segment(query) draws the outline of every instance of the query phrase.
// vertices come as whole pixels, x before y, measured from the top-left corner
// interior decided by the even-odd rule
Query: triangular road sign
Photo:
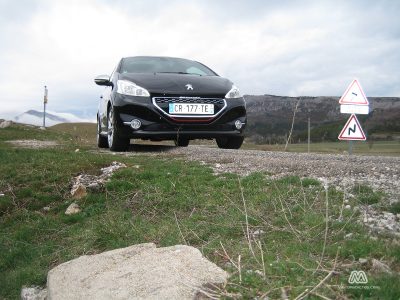
[[[339,135],[338,139],[341,140],[366,140],[366,137],[355,114],[352,114],[348,120],[346,124]]]
[[[345,92],[339,101],[339,104],[344,104],[363,105],[369,105],[367,98],[364,93],[360,84],[356,79],[354,79]]]

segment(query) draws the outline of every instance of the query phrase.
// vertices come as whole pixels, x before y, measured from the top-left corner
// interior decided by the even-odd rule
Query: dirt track
[[[190,146],[186,148],[182,148],[167,146],[152,146],[136,145],[131,147],[131,151],[120,154],[129,156],[136,155],[146,155],[162,157],[173,157],[180,156],[184,159],[198,161],[212,167],[216,173],[231,172],[245,175],[254,172],[264,171],[274,176],[297,175],[303,177],[319,178],[337,186],[349,188],[356,183],[363,183],[367,184],[376,190],[380,190],[387,193],[391,202],[400,200],[400,157],[366,156],[326,154],[316,154],[260,151],[254,150],[225,150],[203,146]]]

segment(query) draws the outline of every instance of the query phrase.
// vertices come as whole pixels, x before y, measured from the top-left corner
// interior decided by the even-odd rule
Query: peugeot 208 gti
[[[111,75],[103,75],[96,77],[95,83],[106,87],[100,98],[97,116],[97,140],[98,146],[104,148],[108,147],[114,151],[123,151],[127,149],[130,143],[130,139],[140,139],[157,141],[164,140],[173,140],[177,146],[187,146],[190,140],[197,139],[215,139],[219,148],[238,149],[242,145],[244,137],[243,133],[246,123],[246,111],[245,102],[238,89],[231,81],[218,75],[209,68],[198,62],[186,59],[167,57],[138,56],[122,58]]]

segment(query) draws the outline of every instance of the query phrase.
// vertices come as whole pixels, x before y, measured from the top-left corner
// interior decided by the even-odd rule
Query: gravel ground
[[[374,190],[385,192],[389,196],[387,200],[391,202],[400,201],[400,157],[345,155],[329,154],[274,152],[251,150],[227,150],[203,146],[190,146],[186,148],[165,146],[134,145],[130,151],[122,154],[127,156],[138,155],[147,155],[161,157],[174,157],[179,156],[185,159],[198,161],[213,168],[215,173],[230,172],[245,175],[259,171],[268,172],[271,176],[278,177],[289,175],[297,175],[301,177],[310,177],[319,179],[329,184],[345,188],[350,188],[358,183],[370,185]]]
[[[376,191],[383,191],[387,196],[383,201],[383,208],[388,204],[400,201],[400,157],[345,155],[329,154],[274,152],[251,150],[226,150],[204,146],[190,146],[186,148],[155,145],[133,145],[129,152],[114,154],[128,156],[143,155],[170,158],[179,158],[191,161],[198,161],[203,164],[211,166],[216,174],[230,172],[245,175],[255,172],[266,172],[275,178],[291,175],[297,175],[301,177],[309,177],[318,179],[324,183],[349,192],[355,184],[364,184],[370,186]],[[400,239],[400,214],[393,214],[373,205],[362,205],[358,207],[352,207],[346,204],[346,208],[360,211],[358,222],[363,223],[373,233],[384,233]],[[110,152],[102,150],[105,154]]]
[[[52,140],[47,141],[33,140],[14,140],[10,141],[6,141],[6,142],[11,144],[15,147],[24,148],[33,148],[31,149],[47,148],[54,147],[60,145],[55,141],[50,141]]]

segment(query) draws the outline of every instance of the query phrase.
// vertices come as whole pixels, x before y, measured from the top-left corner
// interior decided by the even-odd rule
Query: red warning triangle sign
[[[366,97],[358,80],[354,79],[345,92],[339,101],[339,104],[343,104],[362,105],[369,105],[369,103]]]
[[[366,137],[355,114],[352,114],[339,135],[338,139],[341,140],[366,140]]]

